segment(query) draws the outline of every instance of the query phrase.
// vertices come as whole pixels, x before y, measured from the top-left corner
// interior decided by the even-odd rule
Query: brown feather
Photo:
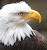
[[[24,40],[18,41],[13,45],[15,46],[8,46],[10,47],[4,46],[1,42],[0,45],[0,50],[47,50],[47,39],[38,32],[39,31],[34,30],[34,31],[36,35],[37,36],[32,35],[34,36],[31,36],[31,38],[26,37]]]

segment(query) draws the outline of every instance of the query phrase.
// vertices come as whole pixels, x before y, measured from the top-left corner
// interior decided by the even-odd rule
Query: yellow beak
[[[41,16],[38,12],[34,10],[30,10],[29,15],[26,16],[21,18],[22,19],[28,18],[31,19],[39,19],[39,24],[41,21]]]

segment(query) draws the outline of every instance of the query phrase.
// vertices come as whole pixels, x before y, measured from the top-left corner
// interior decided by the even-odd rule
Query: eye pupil
[[[19,13],[22,15],[24,13]]]
[[[23,12],[20,12],[19,15],[23,15]]]

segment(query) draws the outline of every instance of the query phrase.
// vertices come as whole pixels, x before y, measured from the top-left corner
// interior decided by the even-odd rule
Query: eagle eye
[[[17,14],[20,15],[22,16],[24,13],[25,12],[21,12]]]

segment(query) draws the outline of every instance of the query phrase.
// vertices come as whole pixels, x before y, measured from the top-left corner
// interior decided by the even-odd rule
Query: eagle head
[[[18,3],[14,3],[8,4],[2,7],[2,9],[0,11],[0,42],[1,42],[5,45],[9,46],[10,44],[12,47],[18,38],[18,42],[19,40],[20,42],[22,37],[23,41],[26,36],[30,37],[31,34],[32,36],[33,29],[26,23],[32,19],[39,19],[39,22],[41,22],[41,15],[36,11],[32,9],[31,8],[26,2],[22,1]],[[32,31],[32,32],[31,33],[31,31]]]

